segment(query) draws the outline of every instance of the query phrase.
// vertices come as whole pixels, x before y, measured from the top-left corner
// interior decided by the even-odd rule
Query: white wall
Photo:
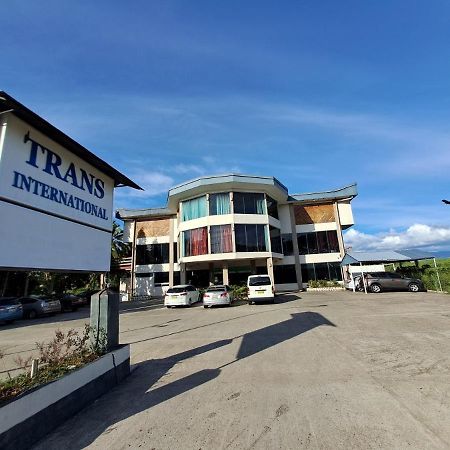
[[[354,220],[351,206],[350,202],[347,202],[343,203],[338,203],[338,207],[341,224],[343,226],[349,226],[354,224]]]

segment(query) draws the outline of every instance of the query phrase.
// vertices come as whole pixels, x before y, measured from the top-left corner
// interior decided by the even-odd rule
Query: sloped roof
[[[428,259],[432,259],[436,256],[431,253],[418,250],[406,250],[399,250],[395,251],[391,250],[387,250],[370,252],[347,252],[344,256],[340,266],[351,264],[368,263],[385,263],[405,261],[411,261]]]

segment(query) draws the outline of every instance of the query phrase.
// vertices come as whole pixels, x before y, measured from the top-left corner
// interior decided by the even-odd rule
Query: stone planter
[[[0,408],[0,448],[27,449],[66,420],[71,417],[89,404],[94,400],[114,387],[130,373],[130,352],[129,345],[124,345],[92,362],[54,381],[27,392]]]

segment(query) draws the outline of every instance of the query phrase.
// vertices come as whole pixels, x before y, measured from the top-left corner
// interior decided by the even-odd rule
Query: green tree
[[[112,261],[117,261],[123,257],[129,256],[130,251],[131,247],[129,243],[123,242],[123,230],[119,224],[114,221],[112,230],[111,251],[111,255]]]

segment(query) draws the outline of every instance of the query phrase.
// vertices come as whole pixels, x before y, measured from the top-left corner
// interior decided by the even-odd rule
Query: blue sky
[[[116,196],[116,207],[148,207],[165,205],[167,188],[182,181],[205,174],[234,172],[275,176],[294,193],[331,189],[357,181],[359,193],[353,204],[356,226],[346,236],[347,243],[355,248],[420,247],[436,250],[450,250],[450,208],[440,201],[450,197],[450,3],[445,1],[281,1],[142,1],[11,1],[0,15],[2,68],[0,72],[0,87],[145,187],[144,193],[121,189]]]

